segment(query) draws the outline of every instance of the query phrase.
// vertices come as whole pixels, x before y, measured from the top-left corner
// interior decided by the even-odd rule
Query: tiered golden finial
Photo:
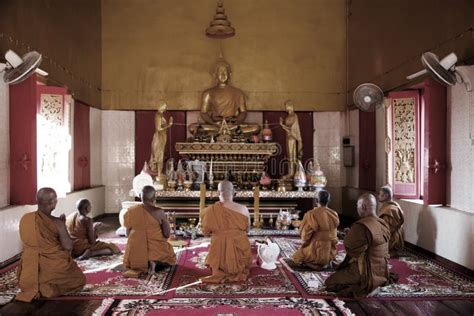
[[[230,22],[227,18],[223,4],[222,0],[217,1],[216,15],[215,13],[214,18],[210,23],[210,26],[206,30],[206,35],[211,38],[216,38],[221,39],[231,37],[235,35],[235,29],[232,27]]]

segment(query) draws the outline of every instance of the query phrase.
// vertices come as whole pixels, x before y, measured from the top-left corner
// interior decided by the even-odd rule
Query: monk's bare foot
[[[88,248],[81,256],[77,257],[77,260],[85,260],[89,258],[90,258],[91,254],[90,250]]]
[[[153,261],[149,261],[148,264],[149,264],[148,267],[148,274],[154,274],[155,272],[156,263]]]

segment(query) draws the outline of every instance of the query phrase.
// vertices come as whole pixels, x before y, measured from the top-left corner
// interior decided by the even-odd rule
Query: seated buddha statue
[[[202,95],[200,113],[200,117],[203,123],[194,123],[189,126],[189,131],[194,135],[199,130],[209,135],[215,136],[218,135],[223,121],[227,123],[229,129],[232,133],[241,134],[249,136],[260,132],[260,126],[253,124],[245,124],[244,121],[247,114],[245,96],[242,90],[232,86],[228,83],[231,73],[230,65],[222,59],[215,65],[215,76],[217,81],[217,85],[204,91]]]

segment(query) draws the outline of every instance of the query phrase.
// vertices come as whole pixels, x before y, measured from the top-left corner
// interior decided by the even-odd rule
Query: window
[[[423,199],[425,204],[446,204],[446,142],[447,138],[446,121],[447,100],[445,87],[430,78],[408,90],[389,93],[389,107],[387,113],[387,133],[390,138],[390,149],[388,163],[389,181],[392,185],[395,197],[400,198]]]

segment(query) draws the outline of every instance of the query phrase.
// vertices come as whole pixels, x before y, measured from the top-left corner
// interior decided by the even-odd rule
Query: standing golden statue
[[[291,100],[287,100],[285,103],[285,107],[288,114],[284,120],[281,116],[280,119],[280,125],[285,131],[287,135],[287,157],[289,161],[289,170],[288,174],[283,177],[287,179],[292,179],[295,173],[297,165],[297,161],[302,159],[302,151],[303,147],[302,140],[299,123],[297,115],[294,111],[294,107]]]
[[[214,87],[208,89],[203,92],[201,102],[200,114],[203,124],[196,123],[190,125],[189,130],[194,135],[200,126],[205,133],[214,136],[219,133],[223,121],[225,120],[229,127],[229,131],[238,132],[247,135],[255,134],[259,132],[261,126],[249,124],[243,124],[247,114],[245,96],[243,91],[229,84],[229,80],[231,75],[231,67],[222,57],[215,65],[214,73],[217,83]]]
[[[150,167],[152,171],[157,173],[158,180],[162,175],[164,162],[164,156],[167,140],[167,131],[173,124],[173,117],[169,117],[169,121],[168,125],[163,113],[166,111],[167,105],[163,100],[159,102],[158,109],[155,115],[155,130],[152,141],[151,148]]]

